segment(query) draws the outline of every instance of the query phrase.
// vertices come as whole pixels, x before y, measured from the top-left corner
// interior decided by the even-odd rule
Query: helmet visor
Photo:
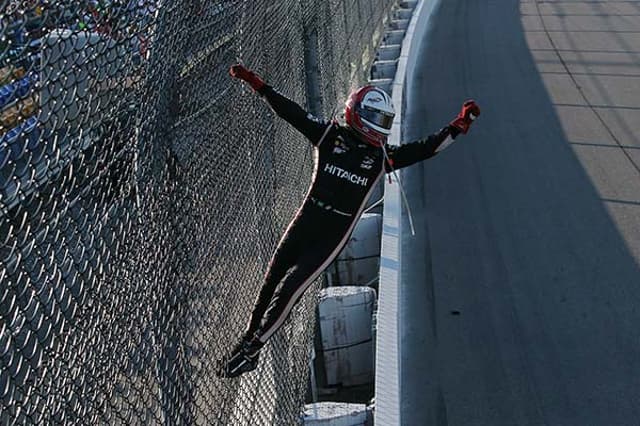
[[[387,129],[391,129],[393,123],[394,115],[392,114],[385,113],[381,111],[365,107],[358,109],[358,113],[360,117],[370,123],[382,128]]]

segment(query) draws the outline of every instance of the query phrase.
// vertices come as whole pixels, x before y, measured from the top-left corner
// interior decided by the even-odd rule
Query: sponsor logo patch
[[[367,186],[368,178],[357,175],[341,168],[330,164],[325,164],[324,172],[328,173],[341,179],[344,179],[356,185]]]
[[[348,151],[349,151],[349,147],[345,144],[344,139],[340,136],[339,135],[335,141],[334,146],[332,153],[335,154],[342,154]]]
[[[361,164],[360,163],[360,168],[367,170],[370,170],[375,162],[375,159],[368,156],[365,156]]]

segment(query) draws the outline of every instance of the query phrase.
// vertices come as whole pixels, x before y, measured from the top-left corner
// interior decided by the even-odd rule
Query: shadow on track
[[[593,160],[586,169],[574,151],[534,62],[525,36],[519,2],[475,2],[447,0],[432,17],[432,29],[423,47],[413,79],[408,78],[405,140],[412,140],[434,131],[454,115],[463,99],[477,98],[484,111],[471,133],[438,157],[405,171],[404,178],[416,223],[417,237],[404,237],[401,307],[403,424],[500,425],[628,425],[640,418],[640,382],[633,377],[640,368],[640,269],[628,246],[640,242],[628,240],[612,219],[590,176],[604,173]],[[630,212],[640,217],[640,207],[630,203]],[[638,220],[631,220],[627,226],[638,226]]]

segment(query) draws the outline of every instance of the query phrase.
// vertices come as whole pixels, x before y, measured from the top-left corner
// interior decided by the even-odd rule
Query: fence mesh
[[[291,127],[279,120],[250,90],[227,77],[228,65],[240,61],[255,69],[285,94],[305,106],[309,70],[304,50],[317,51],[322,113],[331,115],[351,88],[362,82],[394,0],[109,0],[0,0],[0,424],[296,424],[305,394],[317,287],[307,293],[284,327],[264,348],[259,370],[235,380],[221,380],[215,377],[215,362],[242,333],[271,253],[306,191],[311,173],[311,147]]]

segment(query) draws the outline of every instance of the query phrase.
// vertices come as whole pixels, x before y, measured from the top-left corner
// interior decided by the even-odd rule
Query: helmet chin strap
[[[394,176],[399,186],[402,198],[403,201],[407,210],[410,227],[411,233],[415,238],[415,231],[412,214],[403,186],[398,176],[397,172],[394,168],[385,148],[385,144],[383,144],[382,147],[385,159],[391,168],[393,176]]]
[[[364,139],[364,143],[365,142],[370,145],[378,148],[380,147],[384,147],[384,142],[381,142],[373,139],[368,136],[367,134],[352,126],[348,126],[352,131],[360,137],[360,139]]]

